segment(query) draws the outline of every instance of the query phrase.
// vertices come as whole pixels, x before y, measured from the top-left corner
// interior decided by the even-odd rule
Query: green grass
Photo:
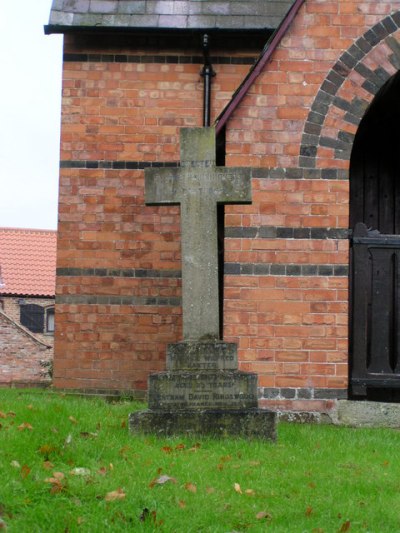
[[[10,532],[101,532],[105,531],[222,532],[363,532],[400,532],[400,433],[394,430],[349,429],[326,426],[279,424],[277,443],[228,439],[131,437],[127,427],[128,413],[143,406],[129,402],[108,403],[97,399],[86,399],[54,393],[16,390],[0,390],[0,516]],[[160,476],[174,478],[162,484],[155,481],[166,479]],[[84,475],[77,475],[76,468],[85,468]]]

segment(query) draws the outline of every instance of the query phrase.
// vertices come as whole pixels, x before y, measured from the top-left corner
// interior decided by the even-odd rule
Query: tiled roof
[[[49,23],[46,29],[47,34],[70,28],[113,28],[150,29],[208,29],[235,30],[275,29],[279,24],[293,3],[294,0],[153,0],[53,0]]]
[[[56,231],[44,230],[0,228],[0,295],[43,296],[55,296],[56,255]]]

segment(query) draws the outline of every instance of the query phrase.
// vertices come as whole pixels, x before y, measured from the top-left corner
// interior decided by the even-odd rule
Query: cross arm
[[[252,199],[251,186],[252,169],[245,167],[217,167],[215,173],[214,187],[217,202],[227,204],[231,203],[234,204],[251,203]]]
[[[146,205],[178,205],[181,200],[181,186],[179,177],[180,171],[179,169],[161,168],[151,168],[145,170],[145,201]]]

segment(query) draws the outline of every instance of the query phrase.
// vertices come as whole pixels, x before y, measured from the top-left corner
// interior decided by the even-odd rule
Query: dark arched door
[[[350,228],[352,232],[351,240],[350,313],[350,394],[354,397],[397,401],[400,397],[400,272],[399,268],[400,260],[400,73],[397,73],[384,84],[369,107],[358,128],[353,147],[350,164]]]

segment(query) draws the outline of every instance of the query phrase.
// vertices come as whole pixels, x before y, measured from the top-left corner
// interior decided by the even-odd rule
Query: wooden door
[[[360,124],[354,143],[350,165],[350,227],[351,231],[350,278],[350,396],[391,401],[400,399],[400,324],[399,320],[400,202],[400,77],[398,72],[379,91]]]

